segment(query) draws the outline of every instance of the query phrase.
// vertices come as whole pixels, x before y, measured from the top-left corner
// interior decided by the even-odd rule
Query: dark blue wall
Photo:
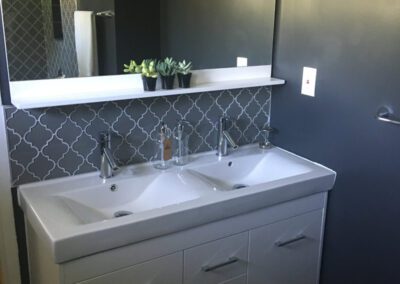
[[[338,177],[336,185],[330,196],[323,261],[322,283],[400,283],[400,174],[400,127],[379,123],[374,117],[377,108],[384,104],[392,106],[400,116],[400,1],[386,0],[375,1],[355,0],[278,0],[278,24],[275,49],[274,76],[287,79],[287,86],[273,89],[272,110],[272,125],[280,130],[274,138],[275,144],[328,166],[337,171]],[[318,67],[318,77],[316,90],[317,98],[311,98],[300,95],[302,66]]]

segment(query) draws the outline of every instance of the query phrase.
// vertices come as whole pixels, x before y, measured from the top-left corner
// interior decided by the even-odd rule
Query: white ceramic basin
[[[238,150],[223,158],[217,158],[215,151],[192,156],[190,164],[184,167],[174,167],[166,171],[155,170],[150,163],[125,168],[114,177],[104,182],[97,173],[93,173],[24,185],[19,188],[19,202],[29,223],[52,252],[55,263],[60,263],[106,250],[127,245],[238,215],[329,190],[333,187],[336,175],[334,171],[278,148],[262,150],[256,145],[249,145]],[[133,214],[115,219],[115,212],[128,211]],[[232,190],[235,185],[243,185],[247,187]]]
[[[284,158],[276,152],[271,151],[261,155],[256,153],[252,155],[233,157],[226,157],[222,160],[209,164],[194,168],[190,170],[193,174],[203,178],[203,180],[208,180],[215,185],[216,189],[221,190],[233,190],[250,187],[256,185],[278,180],[303,174],[311,171],[313,169],[306,164]]]
[[[144,176],[134,182],[127,180],[113,184],[94,186],[56,195],[55,198],[59,198],[71,211],[75,215],[84,223],[90,223],[108,219],[117,218],[127,216],[141,212],[162,208],[171,205],[189,201],[198,198],[214,189],[212,185],[198,178],[188,171],[182,171],[178,172],[163,172],[159,174],[152,174]]]

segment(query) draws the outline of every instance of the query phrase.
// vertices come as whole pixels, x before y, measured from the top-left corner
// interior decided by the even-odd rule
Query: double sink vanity
[[[251,143],[260,139],[259,132],[269,124],[271,115],[271,87],[285,84],[284,80],[271,77],[276,16],[276,0],[223,0],[210,2],[189,0],[143,1],[63,1],[52,7],[50,1],[39,1],[34,13],[30,1],[3,1],[5,42],[0,42],[1,48],[10,47],[7,54],[0,54],[2,62],[9,62],[9,69],[1,85],[2,104],[13,104],[8,119],[10,159],[14,166],[13,181],[18,187],[19,204],[24,212],[29,263],[30,280],[32,284],[69,284],[73,283],[98,284],[186,284],[191,283],[224,284],[305,284],[318,283],[327,197],[335,182],[336,172],[270,144],[242,146],[234,151],[237,146],[227,132],[226,120],[220,120],[218,130],[213,119],[223,114],[238,118],[244,138],[240,143]],[[134,161],[125,157],[140,149],[144,160],[150,160],[155,142],[154,128],[164,120],[170,123],[180,119],[189,121],[197,134],[199,144],[189,152],[211,149],[211,145],[200,145],[214,132],[218,131],[218,156],[215,151],[191,155],[188,165],[159,170],[151,163],[130,166],[119,169],[113,159],[107,135],[101,143],[95,139],[98,132],[111,129],[119,134],[120,143],[119,161]],[[132,59],[161,58],[166,56],[193,61],[194,68],[191,88],[145,92],[140,75],[121,75],[121,66]],[[98,168],[95,147],[103,143],[100,172],[77,175],[81,167],[76,160],[92,160],[83,170]],[[77,26],[74,16],[76,11],[87,11],[95,30]],[[20,185],[25,182],[48,179],[52,174],[41,174],[47,170],[40,157],[54,165],[55,178],[67,174],[74,176]],[[80,70],[88,65],[93,77],[83,77]],[[83,36],[75,29],[87,31],[96,36]],[[65,158],[72,150],[80,159]],[[62,15],[62,22],[54,21],[52,14]],[[155,11],[149,23],[147,11]],[[89,52],[87,46],[97,46]],[[85,54],[88,60],[78,60]]]
[[[185,166],[171,168],[163,171],[155,169],[151,163],[141,164],[120,169],[114,177],[105,180],[100,178],[98,173],[93,173],[24,185],[19,188],[19,203],[25,214],[31,276],[32,283],[225,283],[318,283],[326,203],[328,192],[333,187],[336,175],[333,171],[277,147],[262,149],[256,145],[244,146],[224,157],[217,156],[214,151],[190,156],[190,163]]]

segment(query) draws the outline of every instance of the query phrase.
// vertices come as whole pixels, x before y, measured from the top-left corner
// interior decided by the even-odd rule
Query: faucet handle
[[[226,116],[222,115],[223,116],[220,116],[218,120],[220,124],[220,125],[225,124],[228,119]]]
[[[231,117],[226,115],[223,115],[219,117],[219,122],[220,128],[224,129],[225,130],[228,126],[227,127],[228,122],[233,123],[234,123],[235,119]]]
[[[100,144],[102,148],[109,147],[109,146],[111,139],[111,135],[109,131],[103,131],[99,133],[100,140]]]
[[[275,132],[275,129],[270,126],[267,126],[260,131],[262,132],[269,135],[271,132]]]
[[[178,139],[182,139],[183,134],[184,130],[184,125],[180,122],[179,122],[176,129],[177,133],[177,135],[176,135]]]
[[[159,141],[161,142],[166,139],[170,138],[172,134],[172,131],[165,122],[161,121],[161,122],[159,130],[159,136],[160,140]]]
[[[221,120],[219,121],[223,120],[228,121],[235,121],[235,119],[230,116],[224,114],[222,115],[221,115],[219,119]]]
[[[110,135],[110,131],[103,131],[99,133],[100,139],[103,140],[109,139]]]
[[[173,137],[178,140],[181,140],[184,135],[184,133],[186,129],[186,127],[190,127],[190,123],[188,121],[184,120],[178,120],[177,123],[176,127],[174,128],[172,132],[173,132]]]

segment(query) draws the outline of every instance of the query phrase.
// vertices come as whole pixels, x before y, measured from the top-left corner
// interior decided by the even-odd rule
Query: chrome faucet
[[[100,176],[101,178],[106,179],[110,178],[114,175],[114,171],[117,171],[119,168],[116,163],[110,149],[111,141],[109,132],[101,132],[100,135],[101,158],[100,172]]]
[[[217,155],[220,157],[229,155],[228,154],[228,142],[234,150],[238,149],[239,146],[236,144],[230,135],[227,130],[227,124],[228,118],[224,116],[223,116],[219,118],[218,132],[218,136]]]

